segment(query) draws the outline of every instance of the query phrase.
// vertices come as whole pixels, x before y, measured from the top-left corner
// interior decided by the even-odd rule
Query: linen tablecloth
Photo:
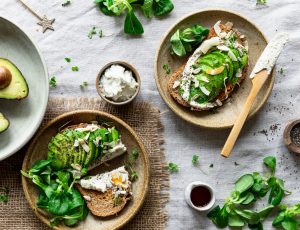
[[[171,15],[162,19],[155,19],[150,20],[140,17],[144,26],[145,32],[144,36],[135,38],[123,34],[123,18],[108,17],[99,12],[92,0],[73,0],[69,7],[61,7],[63,0],[26,0],[30,5],[42,14],[46,14],[50,18],[56,18],[55,27],[55,32],[41,33],[41,29],[36,25],[37,19],[16,0],[1,0],[0,15],[8,18],[19,25],[34,38],[42,52],[46,61],[50,76],[55,75],[57,80],[57,87],[50,90],[50,96],[97,96],[94,84],[95,78],[101,67],[111,60],[124,60],[134,65],[140,73],[142,80],[142,89],[137,100],[142,101],[150,101],[161,109],[163,123],[165,127],[164,137],[167,160],[176,163],[180,166],[180,172],[171,175],[170,201],[167,205],[168,217],[168,229],[216,229],[205,216],[190,209],[184,201],[184,189],[187,184],[195,180],[199,180],[210,183],[216,190],[217,202],[223,202],[231,190],[234,182],[243,173],[263,170],[262,160],[265,155],[276,155],[278,162],[277,175],[286,180],[286,187],[294,193],[285,198],[284,202],[293,203],[300,200],[299,177],[300,159],[297,155],[289,153],[283,144],[282,133],[287,122],[300,116],[299,104],[300,74],[300,59],[298,54],[300,49],[300,0],[269,0],[266,6],[256,7],[256,0],[174,0],[175,8]],[[290,35],[290,41],[277,62],[277,71],[283,68],[283,74],[277,73],[276,81],[271,95],[263,109],[246,124],[232,155],[229,159],[225,159],[220,156],[220,150],[230,130],[218,131],[204,129],[193,126],[182,120],[170,111],[161,98],[156,88],[154,77],[154,57],[161,38],[165,31],[181,17],[196,10],[208,8],[222,8],[235,11],[250,19],[261,28],[270,40],[278,31],[287,31]],[[87,34],[94,25],[103,31],[104,37],[89,39]],[[198,167],[193,167],[191,161],[193,153],[200,156],[200,163]],[[89,84],[86,89],[80,90],[80,84],[86,80]],[[79,72],[72,72],[70,69],[73,64],[79,66]],[[270,219],[265,224],[265,229],[272,229]],[[65,56],[73,59],[71,65],[64,61]]]

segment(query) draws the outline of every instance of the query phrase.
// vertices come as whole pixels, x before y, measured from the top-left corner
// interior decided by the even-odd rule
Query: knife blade
[[[253,70],[250,75],[250,79],[255,78],[256,74],[265,69],[267,70],[268,74],[270,74],[284,46],[288,40],[288,34],[286,33],[281,33],[277,35],[268,43],[268,44],[259,58]]]

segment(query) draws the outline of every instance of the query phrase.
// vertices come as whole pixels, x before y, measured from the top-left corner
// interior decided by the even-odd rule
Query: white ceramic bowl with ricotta
[[[118,106],[125,105],[133,101],[139,93],[140,89],[141,82],[139,74],[135,68],[127,62],[121,61],[115,61],[107,64],[101,69],[96,79],[96,88],[98,93],[102,99],[111,104]],[[125,78],[120,81],[119,82],[118,76],[121,78]],[[124,84],[126,85],[119,85]]]

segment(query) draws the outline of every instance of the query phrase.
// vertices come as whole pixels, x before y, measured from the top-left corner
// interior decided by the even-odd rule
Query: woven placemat
[[[162,126],[160,122],[160,114],[159,110],[148,103],[136,103],[123,107],[113,107],[106,104],[97,98],[66,98],[62,99],[56,98],[52,98],[49,102],[47,111],[42,126],[49,122],[53,118],[65,112],[82,109],[88,109],[105,111],[117,116],[133,127],[140,136],[148,151],[151,164],[151,175],[149,191],[148,195],[142,208],[136,216],[125,228],[130,229],[165,229],[167,220],[167,214],[165,210],[165,203],[167,202],[169,195],[168,191],[169,187],[169,174],[165,166],[166,165],[163,151],[161,146],[163,142],[162,135]],[[22,190],[20,170],[26,149],[26,147],[16,154],[4,161],[0,162],[0,187],[8,187],[10,190],[8,203],[0,203],[0,230],[37,229],[47,229],[49,228],[40,222],[28,205]]]

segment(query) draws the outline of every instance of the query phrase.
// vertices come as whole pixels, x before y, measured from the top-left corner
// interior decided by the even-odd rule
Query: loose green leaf
[[[49,81],[50,86],[52,87],[56,87],[57,86],[56,77],[54,76],[52,76]]]
[[[71,0],[65,0],[62,4],[63,7],[67,6],[71,4]]]
[[[0,193],[1,191],[0,196],[0,202],[8,203],[6,202],[8,202],[10,189],[7,187],[2,187],[4,188],[0,188]]]
[[[148,18],[152,18],[154,13],[153,10],[153,2],[156,0],[144,0],[144,4],[141,7],[145,16]]]
[[[195,167],[199,162],[199,156],[197,155],[193,155],[192,158],[192,163]]]
[[[178,172],[179,170],[179,168],[177,164],[170,162],[168,165],[168,170],[171,172]]]
[[[133,149],[131,152],[130,156],[130,160],[133,161],[137,160],[139,156],[139,153],[137,149]]]
[[[217,206],[210,211],[207,215],[208,218],[212,220],[212,221],[217,227],[221,228],[225,228],[228,224],[229,218],[227,210],[226,212],[226,207],[224,204],[224,207],[222,209],[218,206]]]
[[[133,10],[131,10],[127,12],[124,24],[124,32],[128,34],[135,35],[140,35],[144,33],[144,31],[143,27],[141,23],[134,13]]]
[[[242,193],[246,191],[252,187],[254,183],[254,180],[252,175],[250,174],[247,174],[243,175],[243,176],[239,178],[235,184],[235,190],[239,192],[240,193]]]
[[[69,63],[71,62],[71,58],[67,57],[65,57],[65,61]]]
[[[154,0],[153,3],[153,11],[155,16],[164,16],[170,13],[174,8],[174,6],[171,0]]]
[[[79,67],[77,66],[72,66],[71,70],[72,68],[72,71],[77,72],[79,71]]]
[[[89,30],[88,37],[90,39],[92,39],[95,34],[97,34],[96,28],[94,25],[90,31]]]
[[[230,214],[228,220],[228,226],[233,227],[243,227],[245,224],[243,220],[238,215],[234,214]]]
[[[165,69],[166,74],[170,74],[171,72],[171,70],[168,64],[164,64],[163,67],[164,71]]]
[[[272,156],[267,156],[269,157],[265,157],[263,160],[264,164],[269,168],[270,168],[273,174],[275,173],[276,167],[276,158]]]
[[[267,2],[267,0],[257,0],[256,4],[259,5],[265,5]]]
[[[83,81],[81,85],[80,86],[81,89],[83,89],[88,86],[88,82],[87,81]]]

